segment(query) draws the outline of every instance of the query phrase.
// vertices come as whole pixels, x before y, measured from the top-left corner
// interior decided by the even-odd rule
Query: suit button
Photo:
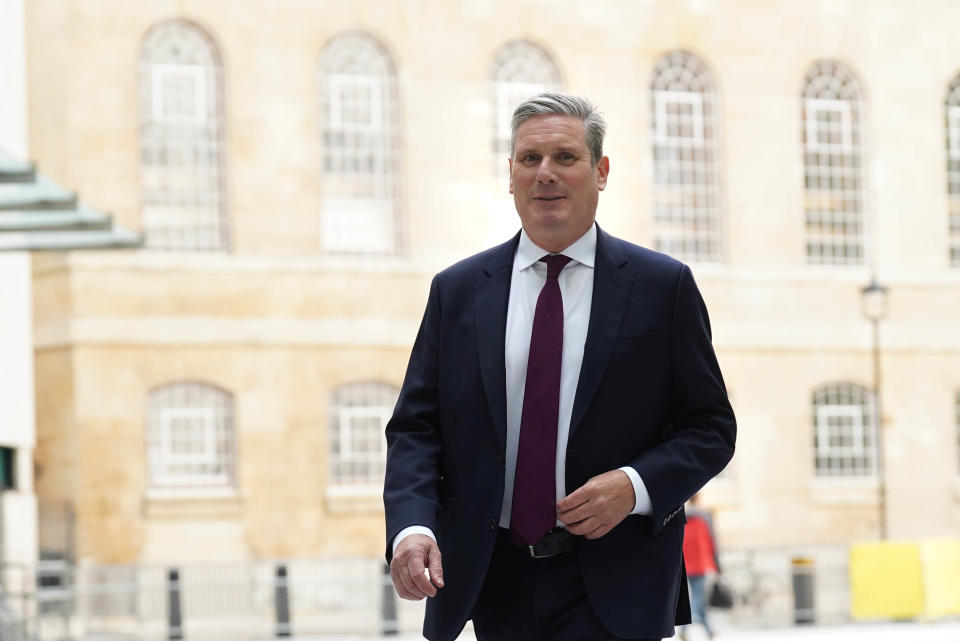
[[[488,522],[488,526],[491,531],[496,531],[497,527],[497,524],[495,520],[491,518]]]

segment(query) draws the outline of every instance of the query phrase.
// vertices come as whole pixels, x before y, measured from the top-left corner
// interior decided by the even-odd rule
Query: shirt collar
[[[595,222],[580,238],[561,252],[564,255],[579,263],[591,268],[594,268],[597,239],[597,230]],[[524,270],[537,262],[545,255],[551,253],[539,247],[530,239],[525,230],[521,230],[520,238],[516,256],[516,263],[519,270]]]

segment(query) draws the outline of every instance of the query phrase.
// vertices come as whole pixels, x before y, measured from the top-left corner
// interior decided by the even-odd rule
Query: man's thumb
[[[431,580],[435,586],[442,588],[444,586],[443,569],[441,559],[441,553],[437,545],[435,544],[429,547],[428,556],[428,566]]]

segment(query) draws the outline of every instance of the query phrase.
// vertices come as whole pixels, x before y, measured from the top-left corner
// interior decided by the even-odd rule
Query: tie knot
[[[563,268],[571,259],[570,257],[559,254],[547,255],[540,259],[541,261],[546,263],[548,271],[547,276],[549,278],[557,278],[560,272]]]

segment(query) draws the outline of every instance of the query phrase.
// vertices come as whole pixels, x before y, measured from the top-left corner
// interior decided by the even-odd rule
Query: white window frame
[[[385,432],[387,423],[391,417],[399,390],[390,384],[378,381],[360,381],[344,384],[333,390],[331,397],[330,417],[329,454],[327,496],[348,499],[379,496],[382,492],[387,446]],[[354,446],[358,428],[356,422],[372,419],[377,421],[378,450],[359,450]],[[370,441],[360,439],[364,444]],[[370,437],[371,433],[360,436]],[[352,467],[357,471],[349,472]]]
[[[339,408],[338,414],[339,438],[340,447],[338,464],[359,464],[363,466],[374,466],[385,463],[387,446],[384,429],[392,414],[391,408],[382,406],[350,406]],[[355,452],[353,446],[353,421],[357,419],[377,419],[381,427],[379,431],[380,439],[380,449],[375,452]],[[345,482],[340,478],[338,485],[382,485],[383,479],[377,474],[373,474],[371,469],[367,469],[359,476],[366,481],[351,481]]]
[[[822,405],[817,408],[818,457],[833,458],[851,458],[867,456],[873,456],[874,452],[869,452],[863,443],[866,434],[863,408],[858,405]],[[836,432],[841,426],[831,424],[831,418],[849,419],[850,437],[853,445],[830,445],[830,437],[841,436]]]
[[[807,72],[801,94],[803,121],[801,125],[804,180],[804,255],[806,264],[836,267],[864,265],[869,259],[871,231],[867,210],[865,182],[868,176],[863,153],[863,102],[858,79],[848,68],[834,60],[817,60]],[[828,130],[821,127],[818,115],[828,113],[834,118],[839,117],[838,128],[839,142],[819,141],[818,134]]]
[[[141,48],[139,65],[140,163],[140,216],[148,250],[225,252],[229,250],[228,212],[226,208],[224,118],[221,64],[215,48],[208,36],[195,26],[181,21],[172,21],[158,25],[147,35]],[[168,113],[165,106],[167,80],[173,78],[189,78],[194,88],[192,114]]]
[[[217,464],[216,441],[216,413],[214,408],[200,407],[196,408],[161,408],[159,419],[161,447],[160,455],[161,467],[156,477],[156,485],[169,485],[173,486],[184,485],[198,486],[209,485],[223,485],[229,482],[227,475],[199,474],[174,474],[169,472],[170,468],[177,465],[195,466],[202,465],[213,465]],[[174,423],[179,420],[199,420],[202,427],[198,439],[191,435],[191,440],[204,444],[201,452],[178,453],[174,451]]]
[[[705,147],[704,122],[703,114],[704,110],[702,94],[694,92],[680,91],[659,90],[654,92],[654,98],[656,113],[656,123],[655,140],[658,144],[695,147]],[[670,104],[689,106],[691,110],[691,125],[693,136],[672,136],[669,131],[669,122],[672,117],[667,110]]]
[[[878,473],[878,447],[875,427],[871,421],[866,420],[868,415],[872,418],[875,409],[869,392],[858,387],[841,384],[836,390],[842,400],[855,400],[857,396],[863,395],[864,403],[835,403],[814,401],[815,413],[816,446],[814,453],[814,470],[816,478],[825,479],[874,479]],[[830,436],[838,435],[839,426],[830,426],[830,418],[849,419],[851,445],[831,445]],[[819,465],[820,461],[827,463],[847,461],[851,464],[843,469],[828,464],[824,468]],[[866,461],[866,467],[858,466],[854,461],[863,457]],[[869,445],[865,445],[866,440],[870,441]]]
[[[171,383],[151,391],[147,399],[147,433],[148,493],[159,495],[174,490],[176,495],[192,495],[205,496],[211,491],[225,495],[236,492],[236,439],[231,394],[209,384],[192,381]],[[191,430],[186,436],[190,444],[200,444],[200,450],[192,452],[175,452],[175,443],[180,442],[174,433],[174,425],[180,421],[191,421]],[[197,472],[197,467],[219,468],[220,472]],[[173,467],[186,466],[189,472],[172,472]],[[221,443],[224,448],[222,452],[217,452]]]
[[[652,247],[686,262],[719,264],[724,261],[725,247],[720,128],[721,122],[717,93],[711,72],[704,62],[692,53],[677,50],[666,53],[656,61],[649,89],[651,93],[651,164],[653,168],[652,202],[653,224]],[[680,125],[691,130],[688,136],[671,131],[671,125]],[[670,114],[671,104],[686,107],[678,113]]]
[[[389,55],[374,38],[361,33],[345,33],[336,37],[325,49],[319,68],[323,193],[320,199],[320,250],[329,254],[380,256],[398,255],[401,249],[400,195],[401,157],[397,134],[401,127],[399,109],[395,99],[396,73]],[[364,89],[360,96],[369,96],[369,101],[364,106],[370,117],[364,122],[352,122],[343,99],[343,91],[350,87]],[[346,139],[340,134],[358,134]]]
[[[343,74],[333,73],[328,75],[330,110],[329,128],[336,130],[345,131],[378,132],[383,131],[383,103],[382,99],[383,85],[382,79],[377,76],[368,76],[353,74]],[[370,121],[363,123],[346,122],[343,118],[343,89],[348,87],[360,88],[368,90],[370,97],[369,111]]]
[[[854,152],[853,136],[852,109],[850,101],[845,99],[834,99],[804,98],[807,112],[806,123],[806,147],[808,151],[820,153],[838,153],[849,154]],[[826,143],[820,142],[818,134],[820,130],[818,113],[834,113],[840,115],[840,125],[841,143]]]
[[[206,85],[205,70],[195,65],[172,64],[166,63],[155,63],[151,65],[152,83],[152,115],[158,121],[169,123],[183,123],[201,125],[207,120],[207,94],[209,89]],[[175,114],[168,114],[165,109],[166,86],[165,81],[170,77],[188,78],[192,81],[194,90],[194,108],[191,116]]]

